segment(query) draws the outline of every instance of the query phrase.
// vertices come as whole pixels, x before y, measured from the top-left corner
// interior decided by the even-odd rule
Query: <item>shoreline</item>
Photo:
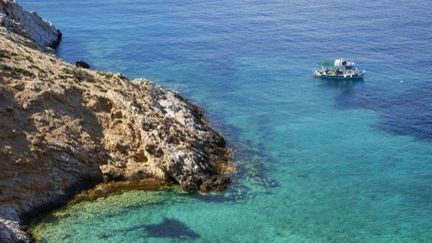
[[[77,68],[59,59],[49,46],[60,43],[62,35],[53,25],[45,21],[35,13],[29,13],[12,0],[0,0],[0,17],[6,25],[0,26],[0,63],[1,67],[0,84],[0,113],[5,113],[0,118],[4,136],[0,135],[0,156],[4,156],[4,162],[0,166],[0,182],[3,186],[0,196],[0,240],[5,242],[30,241],[28,226],[34,219],[60,207],[83,200],[93,200],[99,197],[126,190],[141,189],[156,190],[166,185],[177,184],[187,193],[218,191],[223,191],[231,181],[229,176],[236,170],[231,161],[231,153],[223,137],[209,126],[202,109],[174,91],[167,89],[147,80],[130,80],[122,75]]]
[[[74,194],[71,194],[71,198],[65,200],[62,204],[40,213],[28,218],[27,221],[23,221],[23,224],[27,226],[24,229],[29,236],[31,242],[39,242],[38,236],[32,233],[32,228],[36,225],[45,217],[49,214],[55,212],[63,210],[67,208],[83,202],[91,202],[100,198],[105,198],[114,195],[123,193],[129,191],[137,190],[141,191],[159,191],[163,189],[174,185],[173,183],[169,183],[159,180],[150,178],[139,181],[133,182],[123,181],[125,182],[117,182],[99,183],[87,189],[81,190]]]

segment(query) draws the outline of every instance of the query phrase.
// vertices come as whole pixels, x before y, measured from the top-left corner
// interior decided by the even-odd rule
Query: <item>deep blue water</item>
[[[65,34],[57,55],[70,62],[83,58],[96,69],[121,72],[132,78],[144,77],[181,92],[205,108],[213,124],[224,134],[235,151],[240,171],[235,181],[226,192],[216,195],[186,196],[176,189],[159,192],[129,192],[90,202],[85,202],[49,215],[35,227],[34,233],[50,242],[69,241],[113,242],[128,241],[148,242],[181,241],[214,242],[238,241],[243,242],[431,242],[432,235],[432,1],[426,1],[233,1],[147,1],[137,0],[107,1],[24,0],[19,2],[53,22]],[[320,61],[333,59],[341,56],[349,58],[368,71],[364,82],[327,82],[312,78],[312,72]]]

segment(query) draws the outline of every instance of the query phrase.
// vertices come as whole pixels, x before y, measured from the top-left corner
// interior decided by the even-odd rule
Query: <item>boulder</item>
[[[75,66],[78,67],[86,69],[90,69],[90,65],[87,63],[81,60],[79,60],[75,62]]]

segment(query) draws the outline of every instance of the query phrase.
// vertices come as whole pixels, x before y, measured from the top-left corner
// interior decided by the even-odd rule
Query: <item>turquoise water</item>
[[[34,232],[48,242],[167,242],[175,241],[228,242],[432,242],[432,31],[432,1],[350,1],[315,1],[144,1],[138,0],[104,1],[26,0],[20,2],[29,9],[34,9],[57,25],[65,34],[57,55],[69,61],[84,59],[97,69],[122,72],[131,77],[144,77],[181,92],[205,108],[214,126],[222,132],[235,152],[240,171],[227,191],[216,195],[184,195],[176,187],[159,192],[134,191],[82,203],[49,215],[36,226]],[[350,57],[368,71],[364,82],[348,83],[324,82],[311,77],[319,61],[331,59],[339,56]]]

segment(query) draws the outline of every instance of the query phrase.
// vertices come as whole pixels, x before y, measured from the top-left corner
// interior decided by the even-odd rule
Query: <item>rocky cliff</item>
[[[41,46],[54,48],[58,45],[61,39],[62,35],[60,31],[55,28],[52,24],[44,20],[35,12],[30,12],[23,10],[23,8],[13,0],[0,0],[0,25],[6,28],[10,31],[20,35],[28,38],[32,40]]]
[[[55,57],[45,46],[53,46],[60,38],[59,31],[33,13],[26,12],[15,2],[0,0],[0,47],[0,242],[29,241],[22,226],[33,216],[62,205],[76,193],[102,182],[119,181],[141,182],[148,178],[180,184],[185,190],[191,192],[223,189],[229,181],[224,175],[229,153],[222,137],[208,126],[202,110],[177,93],[145,80],[129,80],[120,74],[106,73],[77,68]]]

